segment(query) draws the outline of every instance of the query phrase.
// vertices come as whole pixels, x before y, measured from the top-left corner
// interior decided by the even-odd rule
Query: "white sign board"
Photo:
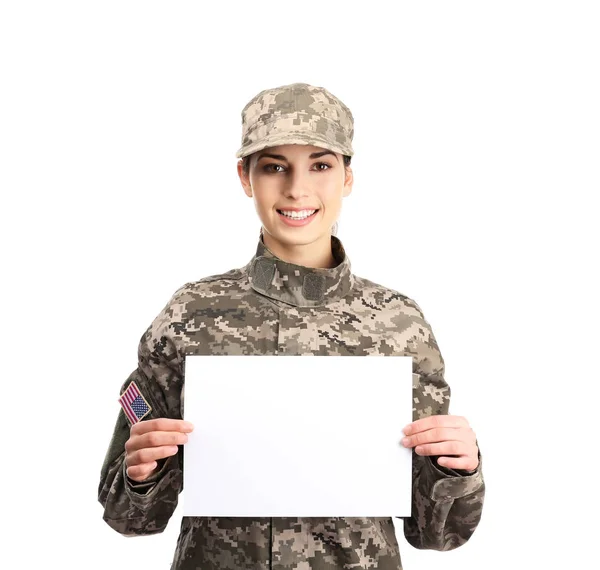
[[[184,489],[182,493],[184,516],[239,517],[347,517],[411,516],[412,451],[401,444],[402,428],[412,422],[412,356],[289,356],[195,355],[185,357],[184,419],[193,423],[194,429],[184,447]]]

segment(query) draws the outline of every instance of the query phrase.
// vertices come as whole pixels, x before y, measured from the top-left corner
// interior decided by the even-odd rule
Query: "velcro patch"
[[[132,425],[140,421],[153,410],[141,393],[134,381],[132,381],[119,399],[119,401],[130,424]]]

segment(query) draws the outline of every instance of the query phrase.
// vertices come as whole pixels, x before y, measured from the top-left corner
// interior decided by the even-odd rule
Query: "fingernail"
[[[194,428],[193,424],[187,421],[183,424],[185,429],[193,430]]]
[[[411,431],[411,426],[410,424],[405,427],[404,427],[402,431],[405,435],[409,435]]]
[[[408,446],[409,442],[410,442],[410,438],[408,437],[406,437],[402,439],[401,442],[404,446]]]

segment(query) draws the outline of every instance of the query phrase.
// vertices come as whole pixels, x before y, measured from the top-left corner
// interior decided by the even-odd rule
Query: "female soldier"
[[[183,388],[185,354],[246,355],[409,355],[413,357],[414,421],[405,428],[403,443],[413,449],[412,516],[404,519],[404,535],[415,548],[450,550],[468,541],[480,520],[485,490],[476,436],[464,417],[448,415],[450,389],[444,378],[444,363],[431,328],[417,303],[403,294],[352,274],[344,248],[333,228],[340,213],[342,198],[349,195],[354,181],[351,168],[353,120],[350,110],[327,90],[300,82],[260,92],[242,110],[242,145],[238,152],[238,172],[245,194],[252,198],[262,225],[255,256],[243,267],[188,283],[179,288],[140,339],[138,366],[121,387],[121,409],[103,466],[98,493],[106,523],[123,535],[144,535],[162,532],[176,507],[182,487],[183,444],[193,427],[183,420]],[[183,517],[171,570],[260,568],[311,569],[358,568],[401,569],[401,561],[392,518],[249,518]]]

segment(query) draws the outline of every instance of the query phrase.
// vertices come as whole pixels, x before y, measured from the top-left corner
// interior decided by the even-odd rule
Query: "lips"
[[[314,219],[315,219],[319,211],[318,209],[314,209],[316,210],[310,215],[304,218],[295,218],[289,217],[281,213],[281,211],[277,210],[279,216],[283,223],[289,226],[295,227],[307,225],[309,223]]]

